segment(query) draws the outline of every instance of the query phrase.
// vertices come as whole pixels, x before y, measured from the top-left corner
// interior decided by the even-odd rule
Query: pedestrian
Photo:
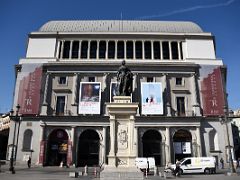
[[[220,160],[220,165],[221,167],[219,168],[224,169],[224,161],[222,157]]]
[[[28,168],[31,168],[31,157],[29,155],[29,158],[27,162]]]

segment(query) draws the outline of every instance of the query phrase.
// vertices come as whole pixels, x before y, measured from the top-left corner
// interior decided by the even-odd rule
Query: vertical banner
[[[117,82],[111,82],[110,91],[110,102],[114,102],[114,101],[113,97],[117,95]]]
[[[20,114],[27,115],[35,115],[39,114],[40,98],[41,83],[42,75],[42,64],[24,64],[23,63],[21,72],[18,73],[15,92],[15,98],[14,100],[15,104],[19,104],[21,107],[19,111]]]
[[[80,84],[79,109],[79,114],[100,114],[101,90],[101,83],[99,82],[81,82]]]
[[[141,83],[141,94],[142,114],[153,114],[151,115],[163,114],[163,107],[162,90],[162,85],[160,82],[156,83],[147,83],[143,82],[145,83]]]
[[[72,143],[69,139],[68,141],[68,145],[67,154],[67,164],[69,167],[72,163]]]
[[[203,108],[203,115],[206,116],[217,116],[224,115],[224,111],[223,108],[225,104],[223,84],[222,85],[221,67],[219,66],[202,66],[200,71],[201,75],[201,89]]]
[[[45,146],[45,141],[42,140],[40,143],[40,147],[39,160],[39,164],[43,164],[44,162]]]

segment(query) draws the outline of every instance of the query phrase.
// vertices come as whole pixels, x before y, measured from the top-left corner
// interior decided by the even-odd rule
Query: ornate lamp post
[[[15,120],[14,127],[13,140],[11,152],[10,164],[10,168],[8,169],[13,173],[11,174],[15,174],[14,163],[14,152],[16,153],[15,143],[16,129],[16,125],[18,121],[20,121],[19,115],[18,115],[20,107],[19,103],[16,107],[16,113],[14,117],[13,114],[14,112],[12,108],[10,112],[11,118],[14,122]],[[13,150],[15,149],[15,151]]]
[[[224,117],[220,117],[220,119],[219,119],[221,124],[225,124],[226,128],[227,138],[227,146],[229,150],[228,151],[229,165],[229,169],[230,173],[236,173],[236,171],[234,167],[232,154],[231,151],[230,140],[229,135],[228,122],[230,121],[229,118],[228,109],[225,105],[224,108]]]

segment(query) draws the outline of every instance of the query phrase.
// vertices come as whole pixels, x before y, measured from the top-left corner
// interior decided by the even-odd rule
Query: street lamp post
[[[13,173],[11,174],[15,174],[14,163],[14,148],[16,152],[15,146],[15,142],[16,130],[16,126],[17,122],[19,119],[18,113],[19,113],[20,106],[19,103],[16,107],[16,113],[14,119],[12,115],[13,115],[14,112],[13,109],[10,111],[10,113],[12,117],[11,118],[14,122],[15,120],[14,127],[13,140],[11,152],[10,162],[10,166],[9,170]]]
[[[230,140],[229,136],[228,121],[229,121],[228,118],[229,120],[228,114],[228,110],[226,106],[224,106],[224,115],[223,119],[221,116],[220,118],[220,122],[221,124],[225,124],[226,128],[227,138],[227,147],[229,148],[228,151],[229,165],[229,169],[230,173],[236,173],[236,171],[234,167],[232,154],[231,151]]]

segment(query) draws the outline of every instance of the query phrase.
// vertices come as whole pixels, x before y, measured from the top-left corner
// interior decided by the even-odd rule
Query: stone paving
[[[17,174],[12,174],[8,171],[9,166],[5,165],[1,167],[0,178],[0,180],[66,180],[81,179],[85,180],[94,179],[99,180],[99,178],[94,176],[94,170],[96,169],[92,168],[92,167],[88,169],[88,175],[83,177],[82,173],[84,172],[84,168],[72,168],[74,167],[69,168],[49,167],[41,167],[35,166],[31,168],[27,168],[27,165],[17,166],[15,167],[16,173]],[[210,175],[200,174],[191,174],[183,175],[180,177],[174,178],[176,177],[170,176],[166,178],[158,176],[153,176],[143,177],[143,179],[155,180],[160,179],[179,179],[186,180],[190,179],[217,180],[239,180],[240,178],[240,167],[237,171],[237,175],[235,176],[226,176],[227,169],[217,171],[217,174]],[[69,177],[69,172],[80,172],[81,175],[77,178],[73,178]],[[98,167],[97,171],[101,170]]]

